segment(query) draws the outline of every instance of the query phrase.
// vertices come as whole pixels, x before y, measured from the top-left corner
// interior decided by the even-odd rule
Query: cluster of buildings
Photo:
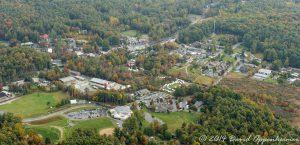
[[[204,59],[206,58],[211,54],[208,52],[204,49],[200,49],[192,47],[187,47],[189,48],[182,47],[184,48],[181,48],[174,50],[171,52],[169,53],[174,54],[176,54],[182,57],[185,56],[190,56],[191,58]]]
[[[271,70],[267,69],[259,69],[257,73],[256,72],[252,78],[256,79],[257,80],[264,80],[271,76],[272,72]]]
[[[147,39],[140,39],[133,37],[127,37],[127,47],[130,52],[135,51],[143,50],[144,49],[148,47],[149,45],[149,40]]]
[[[133,112],[132,111],[129,106],[118,106],[114,108],[109,110],[110,113],[113,118],[121,120],[125,120],[131,116]]]
[[[230,66],[231,64],[227,62],[223,61],[212,61],[208,62],[208,63],[206,67],[203,67],[202,72],[205,75],[211,77],[218,77],[223,75]]]
[[[173,96],[169,94],[162,92],[152,92],[146,89],[141,89],[143,90],[140,90],[135,93],[136,98],[136,103],[145,105],[145,107],[154,111],[155,112],[171,112],[184,111],[188,111],[190,106],[190,105],[186,99],[179,101]],[[200,108],[201,106],[202,105],[198,106]]]
[[[119,84],[118,83],[105,80],[98,78],[91,78],[77,74],[77,75],[70,76],[58,79],[66,86],[74,86],[75,88],[76,89],[83,93],[87,91],[87,90],[90,91],[99,89],[114,90],[123,90],[131,86],[127,86]]]

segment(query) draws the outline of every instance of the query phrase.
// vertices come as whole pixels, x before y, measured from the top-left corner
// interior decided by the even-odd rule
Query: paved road
[[[28,123],[34,121],[41,120],[51,117],[58,115],[62,115],[66,112],[71,111],[71,110],[81,108],[93,106],[99,106],[95,104],[83,104],[85,105],[75,106],[68,108],[55,112],[51,113],[47,115],[36,117],[32,118],[28,118],[24,119],[23,120],[24,123]]]

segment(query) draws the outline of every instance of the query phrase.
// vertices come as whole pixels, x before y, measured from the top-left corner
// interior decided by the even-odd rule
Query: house
[[[184,110],[188,110],[189,108],[188,102],[187,101],[184,101],[180,102],[178,106],[179,106],[179,109]]]
[[[70,104],[77,104],[77,100],[70,100]]]
[[[48,34],[44,34],[40,36],[40,40],[41,39],[39,43],[40,47],[47,48],[51,47],[50,46],[50,45],[49,41],[50,43],[49,36]]]
[[[295,78],[298,78],[299,77],[299,73],[292,73],[291,76]]]
[[[25,84],[25,81],[23,80],[18,80],[20,81],[12,82],[12,84],[19,86],[21,86]]]
[[[24,43],[21,43],[21,46],[26,46],[32,48],[32,46],[35,44],[32,42],[28,42]]]
[[[136,60],[132,59],[128,61],[127,64],[128,67],[132,67],[136,66]]]
[[[47,52],[49,53],[53,53],[53,49],[51,48],[47,48]]]
[[[67,77],[65,77],[58,80],[60,81],[65,85],[70,85],[76,82],[76,79],[74,77],[70,76]]]
[[[82,74],[80,72],[71,70],[68,72],[72,75],[76,76],[80,76]]]
[[[55,60],[51,60],[52,65],[54,65],[58,67],[63,67],[62,60],[58,59],[53,59]]]
[[[202,108],[203,102],[201,101],[196,101],[194,105],[197,109],[197,112],[200,112],[201,110],[201,106]]]
[[[84,53],[81,51],[75,51],[76,55],[78,56],[82,56]]]
[[[259,80],[264,80],[270,76],[272,72],[271,70],[265,69],[260,69],[257,74],[256,72],[252,78]]]
[[[40,81],[40,79],[36,77],[33,77],[32,79],[33,83],[39,83]]]
[[[8,97],[8,95],[4,92],[0,92],[0,98]]]
[[[116,83],[112,82],[108,85],[107,89],[118,90],[122,90],[126,89],[126,86]]]
[[[129,106],[118,106],[114,108],[109,110],[109,111],[111,114],[113,118],[121,120],[125,120],[130,117],[133,112],[131,110]]]
[[[86,79],[84,77],[80,76],[75,76],[75,78],[81,81],[84,81]]]

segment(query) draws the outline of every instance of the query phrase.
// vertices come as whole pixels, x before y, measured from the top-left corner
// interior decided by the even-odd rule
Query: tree
[[[281,68],[282,64],[282,62],[281,61],[277,59],[278,60],[275,60],[272,64],[272,69],[275,70],[279,70]]]

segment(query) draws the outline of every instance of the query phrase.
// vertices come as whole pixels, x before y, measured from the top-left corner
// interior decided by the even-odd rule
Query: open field
[[[114,128],[106,128],[104,129],[103,129],[99,131],[99,135],[113,135],[114,131]]]
[[[163,113],[158,113],[148,112],[151,114],[159,119],[160,119],[168,125],[168,129],[173,132],[178,128],[180,128],[184,122],[187,123],[194,123],[196,121],[197,117],[197,113],[181,112]]]
[[[214,79],[207,76],[201,75],[200,75],[193,81],[198,84],[205,85],[209,86],[213,84]]]
[[[131,37],[134,37],[139,33],[135,30],[127,30],[129,31],[125,31],[121,34]]]
[[[54,109],[52,109],[49,107],[54,106],[58,103],[63,99],[68,98],[68,96],[66,93],[60,92],[48,93],[38,92],[36,93],[31,94],[23,96],[22,96],[18,99],[8,104],[2,105],[0,106],[0,110],[8,112],[14,113],[23,117],[32,117],[42,115]]]
[[[115,126],[112,122],[110,118],[95,118],[97,119],[85,120],[86,121],[73,122],[71,122],[75,124],[75,125],[71,127],[65,127],[65,132],[66,137],[70,135],[71,135],[72,132],[79,128],[86,129],[93,129],[100,130],[106,128],[113,128]]]
[[[45,130],[44,128],[51,128],[55,127],[57,128],[61,128],[63,135],[61,135],[65,138],[72,134],[72,132],[79,128],[84,129],[95,129],[99,131],[99,134],[102,129],[114,128],[115,126],[115,125],[110,118],[105,117],[103,118],[98,118],[89,120],[79,121],[71,121],[66,118],[59,116],[58,116],[54,118],[56,119],[50,119],[52,118],[47,119],[43,120],[36,121],[32,123],[30,123],[36,127],[41,128]],[[48,134],[40,134],[45,137],[50,137],[50,135]],[[73,124],[71,127],[70,124]],[[49,121],[47,122],[46,120],[47,120]]]
[[[236,92],[240,93],[254,101],[263,106],[266,105],[270,108],[275,115],[279,116],[291,121],[291,124],[300,127],[298,122],[300,118],[300,88],[291,85],[283,84],[278,85],[273,83],[258,81],[252,79],[246,78],[234,78],[230,77],[223,80],[220,84],[221,86],[232,89]]]
[[[188,81],[190,81],[199,84],[203,85],[207,85],[209,86],[213,84],[214,79],[206,76],[202,75],[199,70],[192,68],[192,66],[190,65],[184,65],[181,67],[174,67],[168,71],[168,74],[172,76],[178,76],[178,78]]]
[[[59,141],[60,137],[60,131],[57,129],[52,127],[44,126],[29,126],[31,125],[27,126],[26,127],[27,130],[31,130],[39,134],[45,138],[47,137],[51,139],[52,142],[57,143]]]
[[[228,73],[225,77],[225,78],[230,79],[241,79],[247,77],[247,76],[241,73],[235,72],[232,72]]]

